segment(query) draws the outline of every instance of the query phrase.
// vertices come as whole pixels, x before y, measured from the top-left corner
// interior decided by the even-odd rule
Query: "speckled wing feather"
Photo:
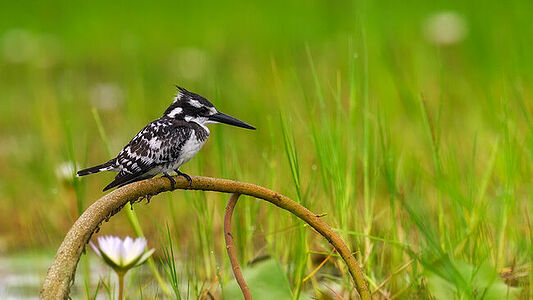
[[[194,131],[186,122],[168,118],[161,118],[150,123],[137,134],[124,148],[114,160],[114,166],[119,172],[114,181],[104,188],[104,191],[119,186],[152,177],[176,163],[179,158],[180,152],[186,142]]]

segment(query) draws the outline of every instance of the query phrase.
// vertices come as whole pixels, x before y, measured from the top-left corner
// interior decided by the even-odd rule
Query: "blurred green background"
[[[376,298],[465,298],[533,296],[531,215],[533,160],[532,84],[533,80],[533,2],[529,1],[313,1],[173,1],[5,2],[0,11],[0,279],[5,283],[0,295],[35,295],[58,245],[80,212],[103,194],[101,190],[114,174],[93,175],[79,180],[73,177],[74,170],[104,162],[114,155],[148,122],[159,117],[172,101],[176,83],[211,100],[218,109],[258,127],[255,132],[211,124],[211,138],[199,155],[181,169],[188,174],[221,177],[259,184],[287,195],[319,213],[342,234],[360,259]],[[182,284],[189,286],[192,299],[211,289],[216,296],[232,278],[223,243],[222,220],[226,195],[180,191],[156,196],[149,205],[138,204],[134,208],[151,247],[157,248],[155,260],[163,277],[162,250],[174,243]],[[312,278],[304,281],[330,253],[330,246],[297,220],[267,204],[245,198],[238,204],[235,218],[236,238],[243,265],[268,254],[280,265],[278,277],[286,276],[292,297],[335,298],[335,292],[347,299],[356,296],[340,260],[330,259]],[[99,292],[98,282],[113,282],[112,274],[96,269],[97,259],[84,259],[74,292],[82,298]],[[132,298],[168,297],[145,265],[129,281],[132,291],[149,286],[149,293],[130,292]],[[123,211],[103,226],[99,234],[136,235]]]

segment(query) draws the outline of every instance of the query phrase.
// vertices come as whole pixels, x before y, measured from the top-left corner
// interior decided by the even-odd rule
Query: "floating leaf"
[[[292,299],[292,294],[288,280],[283,270],[277,261],[273,259],[271,259],[255,264],[251,267],[243,269],[243,276],[249,287],[254,300],[261,300],[280,299],[278,300]],[[224,288],[224,299],[243,299],[242,293],[235,279],[232,279]]]

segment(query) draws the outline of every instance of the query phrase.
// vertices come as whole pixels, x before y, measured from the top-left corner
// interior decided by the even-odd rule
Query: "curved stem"
[[[237,282],[243,294],[245,300],[251,300],[252,298],[250,291],[245,281],[241,271],[235,250],[233,241],[233,237],[231,233],[231,221],[234,209],[240,194],[235,193],[231,195],[231,196],[227,204],[224,217],[224,234],[228,256],[229,257],[233,272]]]
[[[76,268],[81,255],[92,235],[99,227],[103,221],[107,220],[128,203],[135,203],[146,197],[150,197],[159,193],[171,190],[170,182],[165,178],[154,178],[130,184],[105,195],[90,206],[78,219],[73,225],[59,248],[45,279],[41,292],[41,298],[50,299],[62,299],[68,297],[71,285],[74,279]],[[205,177],[193,177],[191,183],[181,177],[174,177],[176,183],[175,188],[180,189],[200,190],[242,194],[265,200],[292,213],[307,223],[331,243],[347,265],[356,287],[362,299],[372,299],[364,274],[350,250],[339,236],[324,222],[318,216],[294,201],[278,193],[257,185],[229,180]]]

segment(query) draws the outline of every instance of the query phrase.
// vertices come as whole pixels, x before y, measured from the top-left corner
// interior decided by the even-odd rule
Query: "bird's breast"
[[[204,133],[198,134],[197,131],[193,131],[190,137],[183,145],[181,149],[179,158],[178,163],[180,166],[185,163],[189,161],[191,158],[195,156],[205,143],[208,137],[208,133],[206,134]]]

